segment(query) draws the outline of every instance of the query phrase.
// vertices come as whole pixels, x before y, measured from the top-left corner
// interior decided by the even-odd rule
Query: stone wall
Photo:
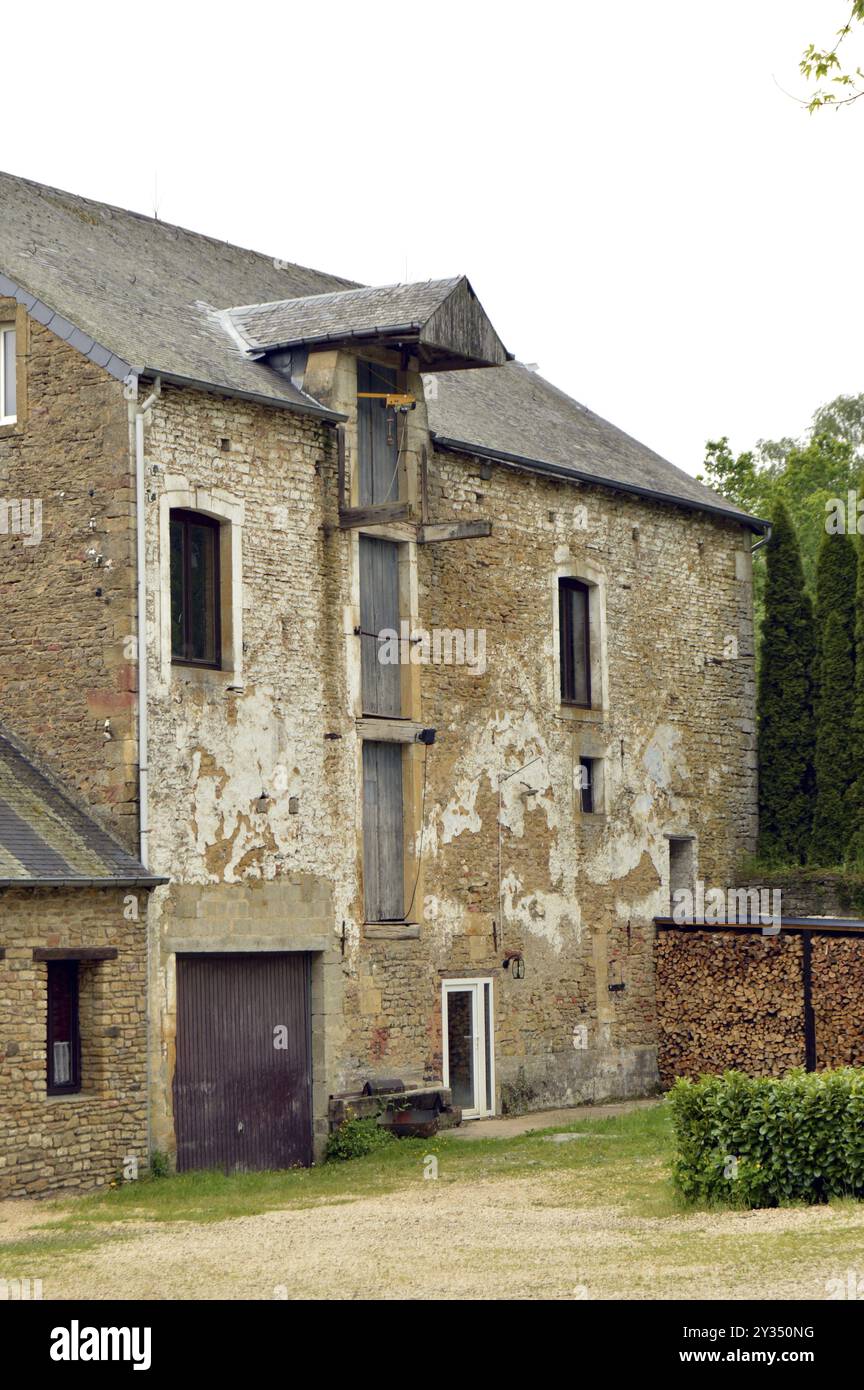
[[[0,719],[97,819],[132,848],[137,848],[137,756],[134,736],[135,664],[128,659],[130,638],[134,631],[134,504],[127,411],[122,386],[38,324],[29,323],[22,310],[21,342],[29,341],[20,376],[25,409],[16,425],[0,427],[0,500],[41,504],[41,539],[10,530],[0,536]],[[0,318],[13,302],[0,300]]]
[[[145,429],[152,870],[173,880],[150,903],[153,1127],[158,1147],[171,1149],[175,958],[178,950],[289,949],[313,955],[315,1121],[321,1141],[328,1093],[356,1089],[369,1075],[400,1076],[409,1084],[441,1080],[443,978],[493,979],[498,1106],[510,1109],[645,1093],[657,1080],[652,921],[669,899],[669,836],[691,836],[698,876],[727,884],[755,833],[754,679],[749,531],[731,522],[577,483],[565,483],[432,448],[419,378],[409,371],[403,384],[420,398],[408,421],[400,495],[421,508],[420,463],[427,448],[428,521],[490,519],[491,537],[425,546],[403,540],[405,617],[424,629],[483,631],[486,665],[412,664],[405,670],[405,713],[438,731],[434,746],[406,749],[406,880],[412,900],[407,925],[371,926],[363,918],[359,607],[357,530],[339,530],[335,432],[309,416],[164,385]],[[135,843],[134,514],[126,403],[119,385],[34,325],[28,375],[30,420],[0,442],[3,487],[9,495],[44,494],[44,540],[28,550],[8,536],[2,579],[6,620],[0,653],[0,717],[129,844]],[[231,616],[226,670],[175,667],[170,661],[168,527],[172,505],[204,510],[224,521],[223,597]],[[557,580],[568,574],[591,582],[597,698],[588,712],[561,707],[557,677]],[[356,457],[355,358],[336,352],[311,355],[306,385],[344,414],[349,484]],[[580,812],[579,757],[592,757],[603,770],[594,814]],[[512,953],[522,955],[524,978],[513,978]]]
[[[392,1036],[386,1003],[393,974],[411,969],[386,948],[371,951],[368,969],[382,1007],[355,1020],[361,1057],[374,1045],[385,1073],[409,1068],[409,1051],[427,1038],[424,1066],[431,1079],[440,1063],[439,979],[448,970],[496,978],[497,1071],[503,1106],[561,1104],[646,1092],[656,1080],[652,918],[669,898],[668,835],[693,834],[699,875],[726,883],[755,833],[755,769],[749,535],[736,526],[601,490],[533,477],[462,456],[435,454],[430,459],[430,518],[487,517],[494,527],[489,539],[424,547],[418,554],[419,618],[424,627],[485,629],[486,673],[454,665],[422,667],[422,720],[438,729],[438,742],[429,750],[424,838],[422,941],[402,948],[414,960],[415,1002],[409,1047],[404,1026]],[[585,713],[560,707],[554,629],[557,575],[585,573],[605,586],[606,667],[602,708]],[[580,755],[602,759],[605,805],[592,817],[581,814],[576,781]],[[525,977],[517,981],[502,965],[507,949],[524,953]]]
[[[344,1070],[343,923],[354,919],[358,851],[354,737],[348,711],[344,607],[349,578],[340,535],[323,530],[325,518],[335,514],[335,439],[324,425],[281,411],[165,387],[146,434],[149,493],[147,520],[150,672],[151,867],[172,878],[172,888],[155,890],[151,906],[152,994],[160,1024],[152,1034],[153,1124],[159,1147],[172,1148],[176,951],[292,950],[312,952],[313,1108],[319,1147],[326,1131],[327,1097],[338,1088]],[[186,496],[187,504],[231,518],[242,548],[242,586],[227,596],[242,624],[242,646],[229,670],[215,672],[174,666],[164,658],[169,605],[164,541],[166,508]]]
[[[147,897],[113,890],[5,889],[0,892],[0,941],[6,952],[0,963],[0,1198],[38,1194],[58,1190],[85,1190],[112,1182],[132,1158],[143,1171],[148,1161],[146,1066],[146,949],[144,923]],[[34,947],[114,947],[118,953],[116,959],[80,963],[81,1092],[67,1095],[46,1095],[47,964],[33,959]]]
[[[427,628],[483,628],[488,651],[484,675],[460,665],[424,665],[409,672],[418,692],[405,712],[438,730],[434,747],[413,749],[414,822],[406,862],[414,926],[385,932],[363,921],[357,680],[356,533],[338,531],[336,509],[336,452],[331,430],[282,411],[165,388],[145,440],[153,494],[148,513],[153,867],[184,885],[229,885],[235,920],[258,923],[257,883],[289,886],[300,874],[333,904],[320,955],[331,973],[324,1090],[350,1090],[375,1073],[419,1084],[442,1077],[441,980],[456,975],[494,978],[499,1103],[511,1108],[645,1093],[657,1083],[652,920],[668,900],[668,835],[694,835],[700,876],[727,882],[739,857],[752,848],[755,819],[754,684],[748,532],[734,524],[590,487],[566,484],[431,451],[428,460],[430,520],[491,518],[491,538],[410,548],[415,623]],[[243,675],[183,671],[158,660],[167,602],[159,518],[160,498],[197,497],[242,517]],[[605,589],[604,703],[586,714],[561,708],[557,697],[554,622],[558,574],[586,569]],[[175,889],[154,894],[154,990],[165,1021],[153,1067],[161,1079],[156,1108],[159,1133],[171,1134],[171,961],[180,924],[171,917]],[[306,905],[288,894],[262,935],[293,950],[310,935]],[[605,803],[594,816],[581,815],[576,782],[580,755],[602,759]],[[349,414],[352,363],[344,354],[328,354],[329,392],[318,362],[316,391]],[[229,939],[214,899],[202,895],[192,932],[207,949],[223,949]],[[515,980],[503,961],[513,950],[524,955],[525,978]],[[421,406],[410,418],[414,455],[426,418]]]
[[[802,917],[818,917],[856,919],[864,915],[864,877],[858,871],[828,871],[803,867],[783,870],[761,870],[759,876],[760,886],[772,892],[779,891],[782,914],[785,918]]]

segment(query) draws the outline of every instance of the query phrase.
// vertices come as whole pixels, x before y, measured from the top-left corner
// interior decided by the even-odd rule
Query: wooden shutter
[[[404,919],[404,846],[402,778],[402,748],[400,744],[368,741],[363,743],[363,822],[365,913],[368,922],[400,921]]]
[[[358,438],[358,500],[361,507],[399,502],[398,453],[398,421],[393,408],[387,408],[383,400],[359,397],[358,402],[357,434]],[[373,363],[359,361],[357,365],[357,392],[396,392],[397,386],[395,370]]]
[[[360,552],[361,679],[363,714],[393,717],[401,717],[401,672],[399,663],[383,665],[379,658],[381,654],[393,655],[393,643],[385,648],[377,636],[384,628],[400,634],[398,543],[361,535],[359,542]]]

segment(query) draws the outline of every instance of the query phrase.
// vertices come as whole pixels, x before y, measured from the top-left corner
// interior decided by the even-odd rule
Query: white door
[[[443,1082],[451,1090],[453,1105],[461,1107],[464,1118],[478,1118],[494,1114],[495,1101],[494,1070],[494,1035],[492,981],[488,979],[458,979],[443,981],[442,988]]]

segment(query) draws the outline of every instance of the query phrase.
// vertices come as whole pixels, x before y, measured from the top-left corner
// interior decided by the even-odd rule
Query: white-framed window
[[[479,1118],[495,1114],[495,1070],[493,984],[491,977],[478,978],[450,979],[442,980],[442,1057],[444,1086],[451,1090],[453,1105],[461,1108],[465,1118]]]
[[[17,418],[16,344],[16,329],[10,325],[0,325],[0,425],[16,423]]]

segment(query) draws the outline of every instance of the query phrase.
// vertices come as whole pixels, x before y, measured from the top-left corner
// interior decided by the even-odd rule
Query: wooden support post
[[[816,1044],[815,1021],[812,1000],[812,936],[808,930],[802,933],[802,974],[805,1046],[805,1067],[808,1072],[816,1071]]]
[[[465,540],[488,536],[492,533],[492,521],[476,519],[468,521],[424,524],[419,527],[418,544],[426,544],[457,540]]]
[[[425,444],[421,447],[420,456],[420,487],[421,521],[425,524],[429,518],[428,477],[428,451]]]
[[[337,473],[338,481],[337,485],[338,507],[340,515],[350,500],[346,495],[346,442],[345,429],[344,425],[338,425],[336,429],[337,445]]]

